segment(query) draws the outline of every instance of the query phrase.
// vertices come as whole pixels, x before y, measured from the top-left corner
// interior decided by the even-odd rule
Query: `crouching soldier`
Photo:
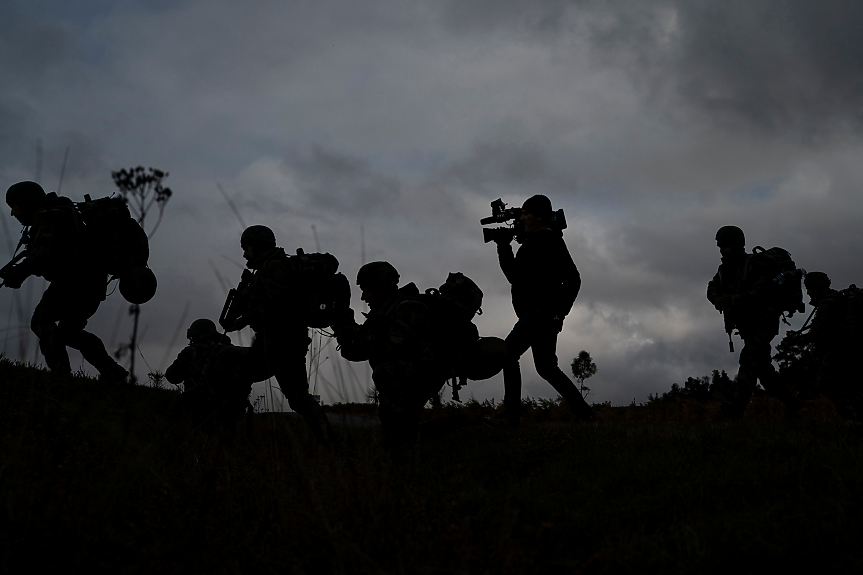
[[[350,361],[369,361],[375,386],[379,394],[379,414],[385,445],[398,449],[409,448],[416,443],[421,412],[426,402],[441,390],[448,375],[429,335],[431,320],[428,307],[417,298],[419,291],[415,284],[411,283],[399,288],[399,273],[390,263],[381,261],[364,265],[358,272],[357,283],[362,291],[362,300],[368,304],[370,311],[362,326],[355,323],[352,316],[333,326],[343,357]]]
[[[277,247],[275,235],[269,227],[258,225],[246,228],[241,237],[241,245],[248,268],[254,272],[248,284],[237,295],[242,314],[230,327],[230,332],[249,326],[256,332],[249,357],[237,371],[236,376],[247,397],[253,383],[275,377],[291,408],[302,416],[317,440],[327,443],[331,434],[327,418],[321,407],[309,393],[305,362],[309,344],[308,330],[294,312],[302,289],[283,249]]]
[[[80,351],[84,359],[95,367],[103,379],[114,382],[124,381],[128,374],[107,352],[100,338],[84,329],[104,299],[108,273],[102,272],[84,245],[81,229],[71,200],[46,193],[36,182],[24,181],[13,185],[7,190],[6,199],[12,214],[21,224],[28,227],[22,261],[3,270],[2,276],[6,287],[18,289],[27,278],[33,275],[44,277],[50,284],[33,312],[31,328],[38,338],[41,351],[50,370],[64,374],[72,373],[66,346]]]
[[[202,318],[194,321],[187,330],[188,346],[181,351],[177,358],[165,372],[166,380],[175,385],[184,384],[184,393],[180,396],[179,407],[180,414],[207,417],[215,414],[214,423],[232,424],[247,405],[247,392],[244,396],[234,378],[236,370],[248,357],[250,349],[233,346],[229,337],[218,332],[215,323],[208,319]]]
[[[816,377],[817,390],[832,401],[841,415],[852,418],[859,417],[861,391],[859,383],[854,377],[853,360],[855,356],[854,342],[850,338],[848,319],[848,302],[843,293],[830,288],[831,279],[824,272],[810,272],[805,277],[804,284],[811,303],[816,310],[809,331],[799,336],[798,342],[803,344],[812,343],[819,368]]]

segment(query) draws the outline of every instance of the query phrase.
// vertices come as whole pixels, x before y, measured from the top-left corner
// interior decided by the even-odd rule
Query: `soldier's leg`
[[[46,364],[51,371],[63,373],[71,373],[69,358],[61,333],[57,326],[63,305],[60,289],[53,282],[46,290],[34,311],[31,321],[31,329],[39,341],[40,350],[45,358]]]
[[[103,378],[113,381],[123,380],[129,373],[109,355],[101,339],[95,335],[84,330],[88,321],[96,312],[103,299],[103,286],[101,280],[87,284],[63,285],[65,300],[57,327],[64,345],[79,351],[85,360],[95,367]]]
[[[744,332],[740,334],[743,338],[744,344],[739,357],[739,369],[736,380],[737,387],[733,401],[723,405],[723,411],[725,415],[736,419],[742,418],[759,378],[767,376],[767,370],[765,366],[765,361],[772,369],[771,350],[770,342],[773,336],[766,337],[764,333],[754,332]]]
[[[324,443],[328,442],[332,435],[331,429],[325,413],[322,408],[309,392],[305,363],[306,354],[311,341],[303,330],[301,336],[282,339],[268,338],[266,348],[269,363],[273,368],[273,372],[283,393],[286,397],[291,408],[302,416],[312,432],[318,440]]]
[[[557,333],[550,327],[542,333],[536,335],[531,346],[538,375],[551,384],[554,389],[566,400],[577,417],[586,420],[593,420],[594,416],[590,407],[584,399],[576,386],[564,372],[559,368],[556,350]]]

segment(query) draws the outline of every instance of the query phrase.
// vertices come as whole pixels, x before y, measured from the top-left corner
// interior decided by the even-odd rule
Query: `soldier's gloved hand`
[[[5,273],[4,285],[12,289],[19,289],[29,275],[19,267],[15,267]]]

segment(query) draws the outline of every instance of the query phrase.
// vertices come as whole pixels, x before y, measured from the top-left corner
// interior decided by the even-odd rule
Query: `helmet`
[[[400,277],[398,272],[390,263],[383,261],[377,261],[363,265],[358,271],[356,283],[361,287],[390,287],[394,288],[398,286]]]
[[[715,239],[720,247],[745,247],[745,236],[743,230],[736,226],[722,226],[716,233]]]
[[[187,331],[187,338],[191,340],[192,339],[204,336],[216,334],[218,333],[215,323],[209,319],[203,318],[193,321]]]
[[[45,199],[46,195],[43,188],[37,183],[32,181],[22,181],[9,187],[6,194],[6,202],[10,207],[17,204],[29,206],[40,203]]]
[[[254,245],[269,247],[276,247],[276,238],[274,232],[268,227],[261,225],[253,225],[245,229],[241,237],[241,246]]]
[[[142,266],[132,268],[121,277],[119,284],[119,289],[122,296],[129,302],[135,304],[142,304],[147,302],[155,295],[157,288],[157,280],[155,275],[149,267]]]
[[[552,213],[552,205],[550,199],[544,195],[539,194],[531,197],[525,201],[522,207],[522,211],[530,213],[542,219],[548,219]]]
[[[813,271],[815,272],[808,272],[805,277],[804,282],[805,287],[817,290],[827,289],[831,286],[831,281],[827,274],[823,272]]]
[[[472,346],[463,367],[463,374],[470,380],[481,380],[488,379],[496,375],[502,370],[509,355],[507,344],[504,340],[496,337],[482,337]]]

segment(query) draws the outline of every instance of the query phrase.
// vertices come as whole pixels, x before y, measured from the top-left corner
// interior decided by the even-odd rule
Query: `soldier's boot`
[[[72,373],[69,357],[65,345],[56,336],[56,330],[46,330],[38,332],[34,329],[39,338],[39,347],[45,359],[45,363],[51,372],[66,375]]]
[[[723,415],[725,418],[737,420],[742,419],[752,394],[756,386],[757,381],[754,374],[740,370],[737,377],[737,389],[734,398],[729,402],[723,402],[720,407]]]

